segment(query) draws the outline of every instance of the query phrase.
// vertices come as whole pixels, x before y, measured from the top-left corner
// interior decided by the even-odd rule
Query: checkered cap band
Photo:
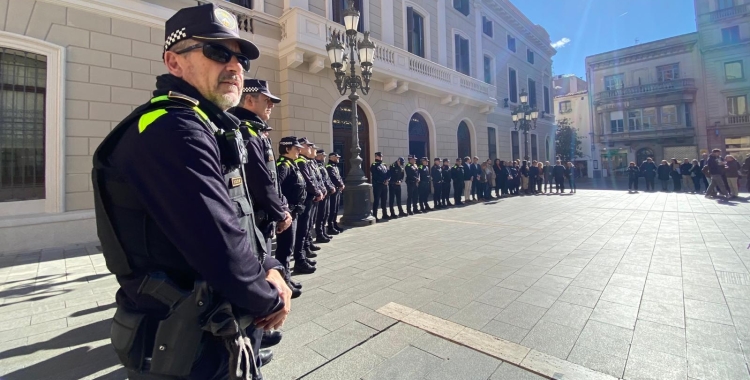
[[[183,27],[183,28],[176,30],[169,35],[166,40],[165,43],[164,47],[165,51],[167,50],[173,45],[183,39],[187,37],[186,31],[185,33],[186,28]]]
[[[256,87],[245,87],[242,92],[247,93],[253,93],[260,92],[260,88]]]

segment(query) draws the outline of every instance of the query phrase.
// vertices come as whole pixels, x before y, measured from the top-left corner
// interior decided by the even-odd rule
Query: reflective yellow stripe
[[[156,109],[158,110],[151,111],[142,115],[139,119],[138,125],[139,129],[139,133],[141,133],[152,123],[157,120],[157,119],[168,112],[164,109]]]
[[[299,158],[295,160],[295,163],[299,163],[306,162],[306,159],[304,158]]]
[[[158,96],[151,99],[150,102],[150,103],[154,103],[162,101],[168,101],[169,99],[170,98],[166,95],[161,95],[163,96]]]
[[[193,110],[201,116],[204,120],[204,121],[208,121],[209,119],[207,115],[200,109],[196,106],[197,107],[193,107]]]

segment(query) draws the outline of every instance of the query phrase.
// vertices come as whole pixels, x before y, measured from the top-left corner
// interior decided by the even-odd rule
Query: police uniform
[[[300,273],[313,273],[315,270],[313,261],[307,258],[307,254],[310,253],[308,245],[308,235],[311,225],[313,206],[318,202],[314,202],[314,198],[321,196],[322,193],[312,172],[312,165],[307,158],[300,156],[295,162],[306,184],[306,196],[304,206],[304,211],[301,213],[297,222],[297,229],[295,233],[294,254],[295,263],[294,267],[294,271]],[[297,141],[302,145],[313,145],[305,138],[301,138]]]
[[[392,164],[389,169],[389,204],[391,215],[391,217],[395,217],[394,204],[397,204],[399,211],[398,217],[403,217],[408,215],[403,211],[401,201],[401,183],[404,179],[404,171],[403,167],[404,161],[403,157],[399,157],[397,161]]]
[[[342,191],[344,187],[344,183],[341,177],[337,163],[333,163],[330,159],[333,157],[340,158],[341,156],[334,152],[329,153],[329,160],[326,166],[326,170],[331,181],[337,191],[330,196],[329,205],[329,214],[327,222],[327,227],[328,233],[340,233],[344,230],[338,225],[337,220]]]
[[[326,196],[323,201],[319,202],[316,218],[315,231],[317,237],[324,237],[329,240],[332,238],[325,227],[329,217],[331,196],[333,195],[336,189],[328,174],[328,171],[323,160],[318,160],[316,155],[315,163],[321,178],[321,182],[326,189]],[[318,155],[326,153],[323,149],[318,149],[315,153]]]
[[[421,163],[418,167],[420,180],[418,185],[419,199],[419,207],[422,212],[426,212],[431,210],[428,204],[428,199],[430,194],[431,178],[429,163],[429,159],[426,157],[421,158]],[[424,162],[427,161],[427,164]]]
[[[94,153],[92,174],[97,230],[108,269],[115,274],[120,287],[116,296],[117,308],[111,330],[111,341],[118,357],[132,379],[157,376],[161,379],[210,379],[239,370],[243,379],[260,378],[257,368],[261,331],[245,321],[274,313],[284,306],[275,287],[265,279],[267,270],[283,269],[278,261],[264,255],[263,237],[256,228],[243,165],[247,158],[237,119],[203,97],[199,91],[180,78],[167,74],[158,77],[153,99],[136,109],[111,131]],[[181,40],[190,38],[200,41],[234,40],[238,42],[245,65],[260,55],[253,43],[239,38],[235,16],[210,4],[178,10],[165,24],[165,51]],[[221,330],[219,326],[240,326],[234,330]],[[254,360],[244,360],[247,352]],[[245,344],[247,335],[253,344]],[[230,355],[239,360],[230,363]]]
[[[405,169],[405,174],[407,185],[407,214],[412,215],[415,213],[422,213],[417,209],[418,197],[418,183],[420,179],[419,176],[419,170],[416,164],[407,163]],[[408,159],[415,159],[416,157],[412,155],[409,155]]]
[[[275,254],[278,261],[288,269],[290,256],[294,254],[295,234],[297,230],[298,222],[300,215],[304,212],[307,195],[306,184],[298,166],[293,159],[286,157],[282,155],[277,159],[276,164],[278,175],[278,182],[282,192],[287,201],[288,206],[293,220],[292,224],[288,229],[277,235],[277,246]],[[295,136],[283,137],[279,142],[280,152],[284,148],[295,146],[302,149]],[[299,258],[300,261],[304,259]]]
[[[431,168],[431,173],[433,188],[434,189],[433,198],[434,208],[441,208],[445,205],[442,202],[442,181],[443,183],[442,170],[440,164],[440,159],[436,159],[438,163],[434,164]]]
[[[454,197],[454,201],[455,205],[462,205],[461,197],[464,192],[465,182],[464,180],[465,176],[464,169],[465,171],[465,166],[461,164],[457,163],[451,168],[451,173],[453,184]]]
[[[315,158],[311,158],[303,157],[307,160],[309,168],[315,184],[319,191],[323,196],[322,200],[313,203],[309,224],[308,233],[305,245],[306,249],[312,249],[313,245],[313,235],[318,217],[319,211],[324,203],[327,196],[328,188],[323,179],[322,174]],[[326,243],[330,241],[330,238],[324,234],[316,234],[315,236],[317,243]],[[308,251],[308,257],[314,257],[317,255]]]
[[[451,190],[451,185],[452,177],[451,168],[447,159],[444,159],[441,173],[443,181],[442,184],[442,189],[441,193],[442,197],[442,202],[443,206],[452,206],[449,199]]]
[[[234,108],[230,112],[241,120],[241,130],[248,153],[248,161],[245,165],[245,171],[248,177],[253,179],[247,183],[255,208],[256,223],[266,239],[267,252],[271,253],[272,241],[276,223],[284,221],[289,210],[279,188],[274,154],[270,139],[263,133],[273,129],[252,111],[239,106]],[[281,99],[272,95],[268,90],[266,81],[245,78],[242,93],[255,94],[261,93],[267,96],[275,103],[279,103]]]
[[[388,166],[381,161],[378,157],[382,158],[382,154],[378,152],[375,153],[376,159],[371,165],[371,171],[374,200],[372,214],[378,221],[377,214],[378,205],[382,210],[383,219],[389,220],[391,218],[388,214],[386,205],[388,193],[388,188],[387,184],[389,179],[388,174]]]

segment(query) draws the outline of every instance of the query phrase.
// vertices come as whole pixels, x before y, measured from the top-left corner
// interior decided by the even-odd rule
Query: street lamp
[[[531,107],[528,103],[528,95],[524,89],[520,94],[520,102],[521,104],[515,107],[511,114],[512,120],[516,131],[520,130],[523,131],[524,137],[524,149],[525,151],[524,160],[529,161],[528,131],[536,129],[536,122],[539,114],[535,107]]]
[[[361,89],[362,94],[367,95],[370,89],[369,83],[371,78],[376,45],[369,39],[369,32],[365,32],[362,40],[357,40],[357,28],[361,13],[355,9],[353,0],[348,0],[347,8],[344,12],[345,33],[329,28],[328,44],[326,48],[331,65],[335,75],[335,83],[341,95],[351,92],[348,97],[351,102],[351,120],[352,132],[351,165],[345,181],[346,189],[344,196],[344,209],[341,223],[350,226],[365,226],[375,222],[371,212],[370,197],[370,186],[361,165],[363,160],[360,156],[361,150],[359,145],[357,103],[359,96],[356,90]],[[360,67],[360,74],[356,74],[357,62]]]

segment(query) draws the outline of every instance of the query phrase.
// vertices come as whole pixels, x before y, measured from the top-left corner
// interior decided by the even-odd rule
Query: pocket
[[[122,364],[125,368],[132,370],[141,370],[144,359],[144,349],[145,333],[144,335],[145,324],[144,320],[145,314],[129,311],[122,307],[118,307],[114,316],[110,334],[112,345]]]

